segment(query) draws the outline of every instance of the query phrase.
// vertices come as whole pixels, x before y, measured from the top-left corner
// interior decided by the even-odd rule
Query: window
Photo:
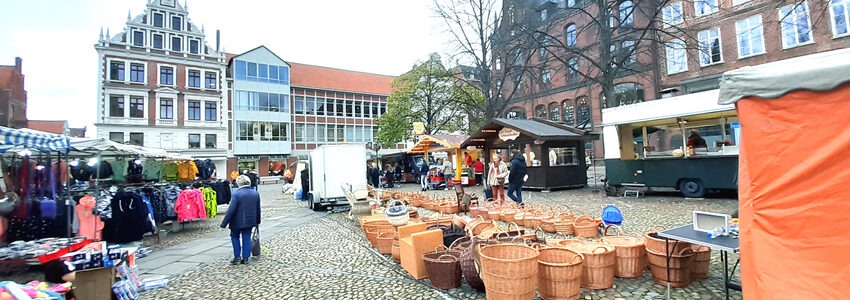
[[[361,102],[357,101],[355,101],[354,103],[353,101],[354,111],[354,117],[363,117],[363,112]]]
[[[833,35],[836,36],[840,36],[847,35],[850,31],[850,9],[850,0],[830,0],[830,13],[831,15]]]
[[[174,118],[173,114],[174,110],[174,100],[172,99],[161,99],[160,102],[160,119],[169,119],[169,120]]]
[[[683,13],[682,3],[683,2],[679,1],[665,6],[662,11],[663,26],[666,27],[679,24],[683,22]]]
[[[617,64],[619,63],[617,49],[616,44],[611,43],[609,47],[609,52],[611,60],[611,66],[612,70],[617,68]]]
[[[153,26],[163,28],[164,26],[164,15],[161,13],[153,13]]]
[[[306,97],[305,104],[305,113],[310,115],[314,115],[315,113],[315,98],[313,97]]]
[[[144,45],[144,32],[142,31],[133,31],[133,45],[139,47],[143,47]]]
[[[624,58],[623,64],[626,65],[634,63],[636,59],[635,41],[631,40],[627,40],[621,42],[620,52]]]
[[[170,67],[160,67],[160,84],[163,85],[174,85],[174,69]]]
[[[188,87],[199,88],[200,88],[201,72],[197,70],[190,70],[188,73]]]
[[[216,121],[217,119],[217,104],[214,102],[206,102],[205,105],[205,120],[208,121]]]
[[[317,126],[317,142],[320,143],[326,143],[327,141],[327,137],[326,132],[327,134],[327,128],[325,124],[320,124],[318,125]]]
[[[141,83],[145,82],[145,68],[143,64],[139,64],[133,63],[130,66],[130,81],[133,82],[137,83]]]
[[[179,31],[182,30],[182,18],[177,16],[172,16],[172,29],[175,30]]]
[[[136,133],[132,132],[129,134],[129,138],[130,144],[140,146],[144,146],[144,133]]]
[[[314,124],[306,124],[305,129],[304,138],[305,136],[305,142],[316,142],[316,125]]]
[[[132,96],[130,98],[130,117],[133,118],[144,118],[144,98],[140,97]]]
[[[181,44],[182,40],[180,37],[172,37],[171,40],[171,50],[175,52],[183,51],[182,50]]]
[[[606,108],[627,105],[644,102],[645,98],[645,91],[642,85],[634,83],[622,83],[614,86],[614,98],[612,101],[608,101],[604,95],[604,92],[600,93],[600,97],[602,108]]]
[[[578,165],[578,150],[574,147],[566,147],[562,148],[550,148],[549,153],[549,166],[573,166]]]
[[[305,97],[303,96],[294,96],[294,114],[304,114],[305,112]]]
[[[764,47],[764,38],[763,33],[762,20],[760,15],[755,15],[753,16],[736,22],[736,35],[738,46],[738,53],[740,58],[761,54],[765,52]]]
[[[591,115],[591,109],[586,97],[582,97],[578,99],[578,110],[577,127],[585,128],[590,127]]]
[[[547,109],[545,105],[537,105],[535,109],[535,117],[543,119],[547,119]]]
[[[550,70],[548,69],[544,69],[546,70],[543,70],[541,75],[541,79],[544,84],[549,84],[551,81],[551,77]]]
[[[189,134],[188,137],[188,147],[191,149],[199,149],[201,144],[200,138],[201,140],[201,138],[200,134]]]
[[[687,71],[686,51],[685,46],[685,42],[681,40],[673,40],[673,41],[666,43],[665,49],[666,47],[667,70],[667,74],[674,74],[682,72]]]
[[[548,40],[544,38],[540,42],[541,46],[539,50],[539,56],[541,60],[547,57],[548,53]]]
[[[217,74],[214,72],[206,72],[205,75],[205,88],[208,89],[216,89],[217,83]]]
[[[295,124],[293,140],[295,141],[293,142],[303,142],[304,140],[303,135],[304,137],[304,124]]]
[[[346,113],[346,117],[354,117],[354,108],[353,101],[349,100],[347,100],[345,101]]]
[[[788,48],[807,43],[812,41],[810,19],[806,0],[798,4],[793,4],[782,7],[779,10],[779,15],[782,33],[783,48]]]
[[[164,48],[163,35],[159,34],[153,34],[153,47],[157,49],[162,49]]]
[[[720,33],[719,28],[711,28],[711,29],[699,32],[698,35],[700,58],[700,66],[706,66],[722,62],[722,55]]]
[[[632,27],[634,18],[633,14],[633,10],[634,6],[633,2],[629,0],[625,0],[620,3],[618,8],[620,25],[623,27]]]
[[[718,0],[694,0],[695,15],[696,17],[707,15],[718,11]]]
[[[123,81],[125,80],[125,63],[122,61],[113,61],[111,62],[110,63],[110,80]]]
[[[116,95],[110,95],[110,108],[109,115],[112,117],[124,117],[125,100],[124,96]],[[123,143],[123,135],[121,141]]]
[[[336,105],[335,112],[336,116],[343,116],[345,113],[345,109],[344,100],[335,100],[335,107]]]
[[[191,120],[201,120],[201,106],[200,101],[189,101],[188,104],[188,119]]]
[[[124,141],[124,133],[122,132],[110,132],[109,135],[109,140],[118,143],[123,143]]]
[[[199,41],[195,40],[190,40],[189,45],[189,52],[193,54],[199,54]]]
[[[258,64],[258,76],[263,82],[263,79],[268,79],[268,65],[264,64]]]
[[[567,100],[563,102],[562,103],[562,107],[563,121],[566,125],[570,126],[574,126],[575,120],[575,111],[574,104],[572,100]]]
[[[555,122],[559,122],[560,120],[560,111],[558,103],[552,103],[550,104],[549,105],[549,117],[551,121]]]
[[[382,115],[386,114],[387,110],[387,104],[385,103],[381,103],[380,106],[380,115]]]
[[[516,107],[511,109],[506,113],[506,118],[511,119],[525,119],[525,111],[521,108]]]
[[[217,138],[216,134],[205,134],[205,148],[208,149],[216,149],[217,142]]]
[[[576,4],[576,0],[566,0],[566,6],[569,7],[574,7]]]
[[[578,79],[579,71],[578,59],[574,57],[568,60],[569,77],[567,78],[572,82],[573,82]]]
[[[235,66],[234,70],[235,74],[235,79],[240,80],[246,80],[247,78],[247,65],[245,61],[238,60],[235,62]]]
[[[566,38],[566,46],[569,47],[575,47],[577,43],[577,32],[576,25],[574,24],[570,24],[568,25],[567,25],[565,30]]]

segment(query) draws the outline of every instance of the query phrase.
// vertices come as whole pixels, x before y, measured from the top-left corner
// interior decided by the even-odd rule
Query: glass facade
[[[235,66],[235,73],[234,78],[237,80],[243,80],[257,82],[282,84],[287,85],[290,83],[289,78],[289,67],[254,63],[240,60],[236,60],[234,64]]]

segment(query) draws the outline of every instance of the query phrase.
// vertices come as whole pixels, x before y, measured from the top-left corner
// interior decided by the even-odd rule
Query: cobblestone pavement
[[[230,256],[223,256],[173,277],[168,287],[142,293],[145,299],[269,299],[273,298],[308,299],[485,299],[484,294],[476,292],[464,284],[462,288],[444,291],[431,288],[427,280],[413,280],[387,255],[381,255],[371,249],[363,233],[356,224],[339,214],[316,213],[323,217],[306,221],[302,224],[287,224],[290,228],[275,236],[266,236],[263,241],[264,254],[245,265],[230,266],[228,262]],[[526,202],[566,205],[573,209],[598,215],[605,204],[616,204],[624,213],[626,220],[624,225],[625,231],[642,233],[657,225],[672,226],[690,223],[692,210],[701,210],[732,213],[738,205],[735,199],[684,199],[676,195],[652,194],[644,198],[611,198],[587,188],[546,193],[523,191]],[[664,299],[666,288],[653,283],[650,275],[648,271],[641,279],[616,279],[614,288],[600,291],[582,290],[582,299]],[[712,258],[711,278],[691,284],[688,288],[672,289],[671,297],[675,299],[720,299],[724,296],[722,267],[716,251]],[[264,210],[266,205],[279,205],[281,212],[307,210],[302,202],[293,201],[289,195],[278,204],[272,204],[265,199],[276,198],[273,187],[263,188]],[[429,194],[451,196],[451,191],[428,191]],[[400,191],[417,191],[417,186],[403,185]],[[481,195],[481,187],[474,187],[467,190]],[[731,299],[741,299],[741,293],[732,292]],[[730,255],[733,260],[738,256]]]

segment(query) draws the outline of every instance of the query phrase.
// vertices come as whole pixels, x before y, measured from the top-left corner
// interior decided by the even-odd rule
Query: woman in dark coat
[[[239,187],[233,194],[231,203],[229,205],[228,210],[220,226],[222,228],[229,226],[231,233],[230,234],[234,252],[234,258],[230,264],[236,264],[240,262],[246,265],[251,255],[251,237],[252,229],[260,224],[261,220],[260,197],[258,192],[251,187],[251,180],[248,176],[242,175],[235,179]]]

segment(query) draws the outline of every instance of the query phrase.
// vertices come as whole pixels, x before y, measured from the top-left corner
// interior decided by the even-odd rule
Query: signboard
[[[520,132],[517,131],[510,128],[505,127],[499,131],[499,138],[504,141],[513,140],[514,140],[519,137],[520,133]]]
[[[413,125],[413,134],[416,135],[423,135],[425,131],[425,127],[423,122],[415,122],[411,125]]]

